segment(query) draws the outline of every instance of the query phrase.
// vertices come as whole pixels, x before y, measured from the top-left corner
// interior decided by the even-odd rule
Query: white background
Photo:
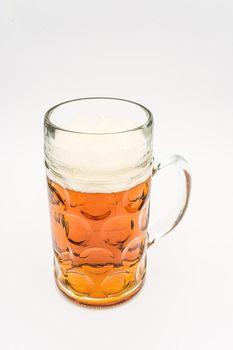
[[[105,1],[1,0],[0,5],[0,79],[1,105],[0,109],[1,131],[1,214],[0,331],[0,346],[2,350],[55,349],[135,349],[180,350],[233,349],[233,283],[232,279],[233,261],[233,102],[233,40],[232,1],[221,0]],[[180,153],[188,159],[192,167],[193,179],[192,198],[186,217],[173,233],[162,240],[149,253],[149,266],[146,284],[141,292],[129,302],[116,307],[104,309],[91,309],[75,305],[60,294],[53,281],[52,254],[43,158],[43,113],[51,106],[66,99],[97,95],[113,96],[132,99],[144,104],[154,112],[156,124],[155,137],[155,158],[172,153]],[[160,190],[168,202],[173,202],[164,186]]]

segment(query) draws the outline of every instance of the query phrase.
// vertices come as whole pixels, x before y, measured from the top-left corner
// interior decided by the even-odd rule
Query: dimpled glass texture
[[[152,168],[152,143],[153,121],[150,112],[143,107],[133,102],[118,99],[100,98],[92,98],[70,101],[56,106],[47,112],[45,119],[45,161],[46,165],[54,259],[55,280],[59,288],[69,297],[75,301],[91,305],[110,305],[127,300],[139,290],[143,284],[146,271],[146,256],[148,240],[148,230],[150,191]]]

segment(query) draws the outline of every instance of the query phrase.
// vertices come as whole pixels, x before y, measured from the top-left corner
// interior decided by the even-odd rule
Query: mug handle
[[[160,230],[156,234],[152,241],[148,243],[148,247],[154,243],[154,242],[163,237],[173,230],[183,217],[188,205],[190,196],[191,182],[191,175],[190,168],[188,163],[182,156],[178,155],[173,155],[158,163],[156,167],[155,165],[152,172],[152,176],[156,175],[159,172],[166,167],[175,167],[178,171],[179,186],[180,204],[179,202],[180,209],[178,214],[175,218],[171,215],[167,218],[165,218],[165,224],[163,224],[164,227]]]

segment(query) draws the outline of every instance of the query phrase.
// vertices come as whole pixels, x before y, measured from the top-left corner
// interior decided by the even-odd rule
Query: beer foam
[[[52,123],[64,130],[52,126],[45,123],[45,157],[48,177],[66,188],[82,192],[93,193],[109,193],[123,191],[128,189],[144,181],[151,175],[152,169],[152,124],[145,127],[140,127],[149,117],[142,114],[141,108],[136,105],[136,110],[133,104],[129,104],[132,110],[132,115],[130,118],[120,117],[125,115],[114,109],[115,113],[111,114],[111,119],[108,114],[102,115],[97,110],[96,117],[88,118],[89,112],[84,109],[78,116],[70,109],[67,114],[67,119],[56,111],[56,118],[50,119]],[[88,130],[89,133],[84,133]]]

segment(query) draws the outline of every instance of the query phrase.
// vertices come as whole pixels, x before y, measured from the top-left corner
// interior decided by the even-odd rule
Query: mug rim
[[[44,120],[45,126],[50,126],[55,129],[58,130],[65,132],[76,134],[91,135],[111,135],[132,132],[149,127],[153,122],[153,116],[151,112],[148,108],[141,104],[137,102],[131,100],[115,97],[104,97],[99,96],[95,97],[85,97],[68,100],[62,102],[53,106],[50,109],[49,108],[45,114]],[[61,127],[55,124],[51,121],[51,116],[54,111],[61,106],[69,103],[74,102],[82,101],[84,100],[105,100],[120,101],[130,103],[135,105],[141,108],[146,115],[147,117],[145,123],[141,124],[138,126],[120,131],[110,132],[89,132],[79,131]]]

